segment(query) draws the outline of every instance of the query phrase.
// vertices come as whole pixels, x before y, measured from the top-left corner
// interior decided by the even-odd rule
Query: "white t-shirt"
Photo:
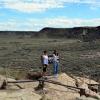
[[[43,59],[43,64],[48,64],[48,55],[42,55]]]
[[[59,62],[59,56],[58,56],[54,54],[53,55],[53,61],[55,62]]]

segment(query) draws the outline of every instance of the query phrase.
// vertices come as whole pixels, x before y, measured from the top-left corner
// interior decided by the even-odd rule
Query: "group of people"
[[[93,98],[98,98],[98,100],[100,100],[100,95],[99,95],[88,88],[88,86],[85,82],[84,80],[80,80],[83,82],[79,83],[77,79],[76,78],[76,82],[78,82],[76,85],[76,86],[80,88],[85,89],[85,91],[84,91],[86,96],[95,97]],[[47,69],[49,65],[49,56],[47,52],[48,51],[43,51],[43,54],[41,56],[41,62],[43,67],[42,68],[42,72],[43,70],[42,75],[45,76],[46,75]],[[52,58],[53,70],[54,76],[57,76],[58,72],[59,62],[59,55],[57,51],[55,49],[52,54]]]
[[[42,71],[44,77],[47,71],[47,69],[49,65],[49,57],[47,51],[45,51],[47,50],[43,51],[43,53],[41,57],[41,61],[43,68],[42,67],[43,73]],[[54,75],[56,76],[58,73],[59,59],[59,55],[57,51],[55,49],[52,54],[52,58],[53,70]]]

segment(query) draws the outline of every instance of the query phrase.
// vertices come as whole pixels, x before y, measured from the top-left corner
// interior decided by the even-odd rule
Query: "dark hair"
[[[56,54],[56,50],[54,50],[53,54]]]
[[[47,51],[46,50],[43,51],[46,55]]]
[[[60,53],[56,53],[57,57],[59,54]]]
[[[54,54],[58,56],[59,54],[55,49],[53,53]]]

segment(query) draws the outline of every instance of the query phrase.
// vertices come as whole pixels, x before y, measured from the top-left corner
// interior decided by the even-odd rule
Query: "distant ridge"
[[[100,38],[100,26],[94,27],[90,27],[86,26],[88,27],[81,27],[67,28],[54,28],[46,27],[39,31],[39,35],[42,36],[44,35],[48,37],[60,37],[73,38],[79,38],[80,36],[81,35],[82,35],[85,30],[86,32],[86,34],[91,35],[96,38]]]
[[[96,38],[100,38],[100,26],[94,27],[90,27],[86,26],[88,27],[81,27],[67,28],[58,28],[46,27],[44,28],[39,31],[0,31],[0,37],[1,35],[4,36],[10,36],[8,35],[15,36],[25,36],[28,35],[26,36],[36,37],[40,37],[55,38],[79,38],[83,33],[84,32],[89,35],[91,35]]]

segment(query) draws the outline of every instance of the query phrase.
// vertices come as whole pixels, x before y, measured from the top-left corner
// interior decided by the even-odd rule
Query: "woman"
[[[59,55],[56,50],[54,50],[53,55],[53,63],[54,75],[57,75],[58,73],[59,60]]]
[[[47,70],[48,64],[48,58],[47,51],[43,51],[43,55],[41,57],[41,62],[43,66],[43,76],[45,76]]]

